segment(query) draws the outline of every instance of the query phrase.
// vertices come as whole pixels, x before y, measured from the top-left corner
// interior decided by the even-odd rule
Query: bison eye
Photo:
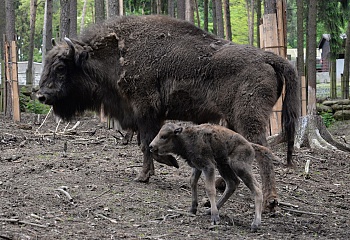
[[[62,65],[61,65],[57,67],[56,70],[58,73],[63,73],[65,71],[65,67]]]
[[[161,134],[160,139],[165,140],[167,139],[167,135],[162,135]]]

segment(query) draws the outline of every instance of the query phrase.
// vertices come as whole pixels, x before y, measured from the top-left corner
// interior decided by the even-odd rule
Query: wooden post
[[[5,52],[4,60],[5,72],[4,91],[4,114],[6,115],[10,115],[11,117],[11,110],[12,102],[8,96],[9,92],[9,79],[11,78],[10,74],[9,65],[9,46],[5,39],[6,39],[4,35],[4,54]]]
[[[11,65],[12,71],[12,92],[13,112],[13,120],[16,122],[20,122],[20,113],[19,96],[18,77],[17,55],[17,49],[16,42],[14,41],[12,41],[11,46],[11,59],[12,67]]]
[[[1,76],[0,93],[0,111],[1,113],[4,109],[4,94],[5,90],[4,92],[5,78],[5,66],[4,61],[1,56],[0,58],[1,64]]]
[[[285,58],[286,58],[286,19],[285,10],[286,5],[285,0],[276,2],[277,14],[272,13],[270,14],[265,14],[263,17],[263,23],[259,26],[260,30],[260,47],[266,51],[270,51]],[[282,107],[284,95],[285,90],[283,89],[281,97],[277,101],[272,111],[273,112],[270,118],[270,134],[272,135],[280,133],[282,129]]]

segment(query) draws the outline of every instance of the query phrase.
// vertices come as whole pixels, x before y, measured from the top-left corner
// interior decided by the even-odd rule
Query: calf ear
[[[174,130],[174,134],[180,134],[182,132],[183,128],[181,127],[179,127]]]

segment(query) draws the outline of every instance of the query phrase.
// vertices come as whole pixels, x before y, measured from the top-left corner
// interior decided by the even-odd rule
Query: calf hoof
[[[190,208],[189,212],[195,215],[197,213],[197,209],[193,208]]]
[[[259,227],[259,225],[258,224],[254,224],[254,222],[251,226],[251,232],[257,232],[257,231]]]
[[[218,214],[214,214],[216,215],[211,215],[211,224],[214,225],[218,225],[220,221],[220,218]]]

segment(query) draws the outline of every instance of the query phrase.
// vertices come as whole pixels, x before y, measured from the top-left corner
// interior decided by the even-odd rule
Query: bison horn
[[[75,51],[75,48],[73,43],[68,37],[64,37],[64,39],[70,48],[69,54],[70,54],[74,55]]]
[[[54,38],[51,39],[52,46],[56,46],[56,43]]]

